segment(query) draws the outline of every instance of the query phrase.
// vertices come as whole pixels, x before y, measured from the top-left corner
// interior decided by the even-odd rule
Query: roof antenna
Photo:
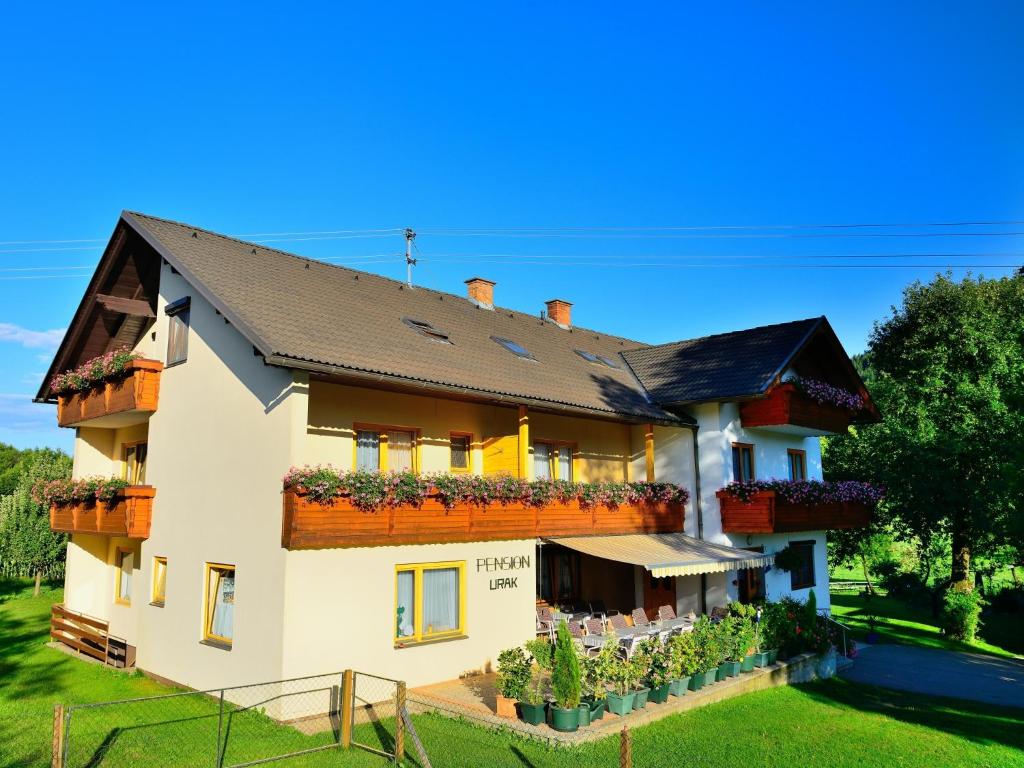
[[[413,243],[416,237],[416,232],[412,229],[408,227],[404,229],[404,236],[406,240],[406,248],[407,284],[409,288],[413,288],[412,277],[412,268],[418,261],[411,256],[411,251]]]

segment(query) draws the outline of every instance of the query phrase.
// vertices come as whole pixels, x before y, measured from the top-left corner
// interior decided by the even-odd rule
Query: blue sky
[[[24,5],[6,9],[0,45],[0,441],[71,446],[72,432],[57,430],[52,409],[28,403],[83,289],[120,209],[135,209],[235,234],[413,228],[420,232],[416,282],[457,293],[474,273],[496,280],[498,303],[532,312],[555,295],[573,301],[575,323],[656,342],[826,313],[850,352],[863,349],[873,321],[885,315],[905,284],[951,265],[990,264],[974,272],[1001,276],[1021,261],[1021,225],[899,229],[646,230],[641,228],[1024,220],[1023,4],[1013,3],[741,3],[628,9],[622,4],[410,5],[340,10],[331,5],[177,4],[164,13],[153,4]],[[401,277],[400,235],[277,239],[276,246]],[[935,254],[914,259],[860,258],[890,254]]]

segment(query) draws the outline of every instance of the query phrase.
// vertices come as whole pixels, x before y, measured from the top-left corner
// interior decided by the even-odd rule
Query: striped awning
[[[722,572],[771,565],[775,556],[695,539],[680,533],[638,534],[548,538],[549,541],[598,558],[642,566],[656,577],[683,576]]]

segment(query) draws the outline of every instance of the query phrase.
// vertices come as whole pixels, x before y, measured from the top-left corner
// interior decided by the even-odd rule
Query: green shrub
[[[537,669],[533,676],[533,685],[527,690],[527,701],[531,704],[540,704],[543,700],[543,693],[542,688],[544,680],[544,673],[551,670],[553,655],[553,648],[550,642],[545,638],[536,638],[525,643],[525,648],[536,664]]]
[[[941,621],[942,630],[948,637],[967,642],[974,641],[980,622],[981,601],[976,592],[953,587],[945,592]]]
[[[557,630],[553,661],[552,680],[552,690],[556,704],[563,709],[571,709],[579,706],[581,695],[581,673],[579,661],[567,623],[563,619],[560,623]]]
[[[650,687],[655,688],[666,684],[673,679],[671,671],[671,657],[667,649],[658,636],[655,636],[641,641],[639,652],[644,654],[648,661],[644,681]]]
[[[497,689],[501,695],[511,699],[524,700],[531,677],[531,666],[529,658],[521,647],[515,647],[499,652],[496,681]]]
[[[671,671],[673,679],[678,679],[691,676],[699,672],[700,655],[697,648],[693,632],[684,632],[670,638],[669,644],[671,663]]]
[[[721,662],[721,652],[717,632],[715,626],[707,616],[701,616],[695,624],[692,632],[698,657],[698,672],[705,672],[716,668]]]

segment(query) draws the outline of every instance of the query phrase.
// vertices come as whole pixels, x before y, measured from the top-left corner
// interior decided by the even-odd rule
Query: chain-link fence
[[[137,768],[142,765],[197,767],[238,768],[292,755],[305,754],[340,748],[342,733],[342,673],[337,673],[201,692],[185,692],[154,697],[72,706],[64,709],[62,731],[54,739],[64,768]]]
[[[352,700],[351,717],[352,729],[351,744],[392,759],[396,753],[401,751],[400,744],[404,729],[397,716],[404,704],[405,686],[403,682],[355,671],[352,675]]]

